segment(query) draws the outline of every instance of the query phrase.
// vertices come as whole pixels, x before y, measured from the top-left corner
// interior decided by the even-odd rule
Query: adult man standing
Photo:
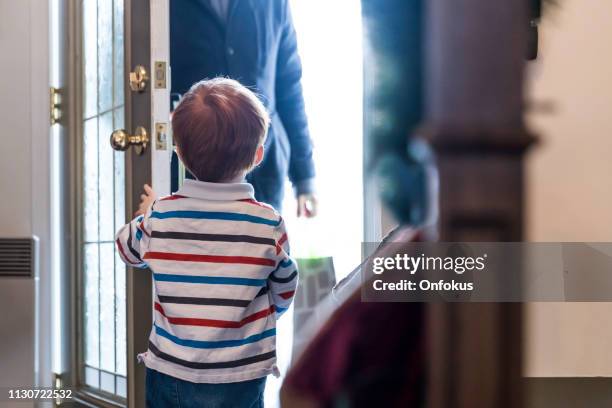
[[[266,156],[263,163],[247,176],[247,181],[253,184],[257,200],[271,204],[280,211],[284,190],[284,182],[287,175],[293,184],[298,202],[298,216],[314,216],[316,212],[316,201],[313,188],[314,170],[312,147],[304,105],[301,82],[302,70],[288,0],[173,0],[171,4],[171,45],[172,93],[179,94],[186,92],[193,83],[205,78],[225,76],[235,79],[258,93],[271,116],[271,125],[265,145]]]

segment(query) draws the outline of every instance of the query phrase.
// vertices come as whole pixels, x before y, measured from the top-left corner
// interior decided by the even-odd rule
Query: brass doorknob
[[[146,149],[149,139],[146,129],[141,126],[137,127],[134,135],[130,135],[123,129],[116,130],[111,134],[110,143],[113,149],[119,151],[126,151],[130,146],[134,146],[136,154],[140,155]]]

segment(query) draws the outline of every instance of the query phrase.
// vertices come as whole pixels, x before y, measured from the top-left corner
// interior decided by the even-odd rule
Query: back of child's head
[[[172,126],[174,138],[181,158],[186,168],[200,181],[213,182],[228,182],[253,167],[257,150],[266,137],[270,119],[266,109],[254,93],[236,81],[224,77],[197,82],[184,96],[172,114]]]

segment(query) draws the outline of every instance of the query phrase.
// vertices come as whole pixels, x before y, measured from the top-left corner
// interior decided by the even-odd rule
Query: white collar
[[[188,197],[208,200],[231,201],[246,199],[254,199],[254,190],[251,184],[245,182],[231,183],[217,183],[205,182],[196,180],[186,179],[183,184],[175,194]]]

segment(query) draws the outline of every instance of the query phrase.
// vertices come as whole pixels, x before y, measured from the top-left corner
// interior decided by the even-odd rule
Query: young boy
[[[116,245],[123,261],[131,266],[152,269],[155,287],[154,320],[147,351],[139,356],[147,367],[146,395],[148,407],[262,407],[266,375],[276,373],[275,340],[276,319],[292,302],[298,279],[296,264],[289,256],[289,246],[283,220],[273,208],[254,199],[253,187],[244,181],[245,175],[262,161],[269,118],[265,108],[255,95],[236,81],[220,78],[196,83],[183,98],[173,114],[172,127],[179,157],[197,180],[187,180],[175,195],[155,200],[149,186],[140,207],[144,212],[117,233]]]

